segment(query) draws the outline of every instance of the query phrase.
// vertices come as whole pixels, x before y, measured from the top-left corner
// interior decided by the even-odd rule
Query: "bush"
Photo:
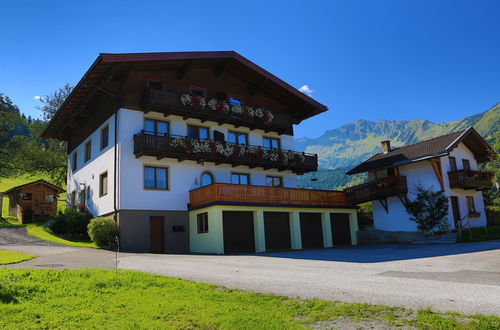
[[[360,205],[358,209],[358,224],[361,226],[369,226],[374,224],[374,221],[372,207],[371,202],[367,202]]]
[[[487,223],[488,226],[500,226],[500,206],[487,206],[485,210],[486,211]]]
[[[79,212],[73,208],[68,208],[62,213],[60,212],[53,220],[49,222],[48,226],[54,233],[68,236],[88,240],[89,238],[87,231],[87,227],[89,223],[93,216],[89,213],[85,212],[86,213]]]
[[[116,238],[119,234],[118,227],[116,223],[111,219],[97,217],[97,218],[92,219],[88,225],[88,234],[94,243],[100,247],[105,248],[115,249],[117,246]]]

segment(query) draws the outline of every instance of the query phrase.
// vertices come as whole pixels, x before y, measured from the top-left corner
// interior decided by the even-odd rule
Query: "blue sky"
[[[38,116],[36,96],[47,94],[67,83],[75,85],[100,52],[192,51],[197,50],[234,50],[296,87],[309,86],[313,97],[330,108],[328,112],[304,122],[295,129],[296,136],[318,136],[324,131],[358,119],[379,120],[403,120],[423,118],[436,122],[453,120],[484,111],[500,100],[500,1],[419,0],[369,1],[188,1],[102,1],[11,1],[2,3],[0,55],[0,92],[6,94],[27,114]]]

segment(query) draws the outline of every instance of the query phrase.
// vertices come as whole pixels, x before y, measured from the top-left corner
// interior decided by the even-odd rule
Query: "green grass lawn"
[[[385,325],[408,325],[424,329],[496,329],[500,327],[500,317],[472,315],[465,316],[455,313],[435,313],[429,310],[412,311],[401,308],[364,304],[333,302],[316,299],[309,300],[291,299],[279,296],[253,293],[201,283],[131,271],[81,270],[20,270],[0,269],[0,329],[42,328],[94,328],[117,329],[158,329],[162,328],[183,329],[299,329],[309,327],[321,322],[334,322],[338,320],[354,322],[370,321]]]
[[[39,238],[43,240],[49,241],[71,246],[80,247],[99,248],[95,243],[91,242],[65,238],[57,235],[49,228],[37,223],[21,224],[16,218],[10,217],[0,219],[0,227],[27,227],[27,231],[29,235]]]
[[[17,263],[24,261],[30,260],[34,258],[36,258],[36,256],[10,251],[0,250],[0,265],[10,264]]]
[[[495,227],[491,227],[471,228],[470,231],[466,230],[463,231],[461,237],[459,235],[457,238],[457,242],[475,242],[493,240],[500,240],[500,226]]]

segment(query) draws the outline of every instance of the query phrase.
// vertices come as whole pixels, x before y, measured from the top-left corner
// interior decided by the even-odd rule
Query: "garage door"
[[[254,253],[255,251],[254,231],[253,216],[253,212],[227,211],[223,211],[223,217],[224,253]]]
[[[285,212],[264,212],[265,242],[266,240],[266,250],[274,250],[291,249],[290,227],[289,218],[289,214]]]
[[[301,231],[302,247],[303,249],[318,248],[323,248],[323,238],[321,217],[321,213],[300,213],[300,223]]]
[[[351,245],[351,236],[349,218],[349,214],[343,213],[330,213],[330,220],[331,224],[333,245]]]

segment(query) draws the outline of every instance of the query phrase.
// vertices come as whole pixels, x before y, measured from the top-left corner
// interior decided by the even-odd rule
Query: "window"
[[[469,214],[473,214],[477,213],[476,208],[475,210],[475,205],[473,196],[466,196],[468,211]]]
[[[204,172],[201,176],[201,186],[205,186],[209,185],[213,183],[213,176],[208,172]]]
[[[56,200],[56,195],[51,194],[47,194],[46,196],[45,194],[45,202],[55,202]]]
[[[85,144],[85,148],[84,161],[85,162],[89,161],[91,158],[91,140],[90,140]]]
[[[281,177],[271,176],[266,176],[266,186],[275,187],[282,187],[282,179]]]
[[[22,199],[24,200],[31,201],[32,199],[32,193],[25,193],[22,195]]]
[[[144,166],[144,188],[146,189],[167,190],[168,186],[167,182],[168,176],[167,168]]]
[[[100,174],[99,183],[99,193],[100,197],[103,196],[107,195],[108,191],[108,174],[107,172]]]
[[[455,171],[457,170],[457,166],[456,159],[455,157],[451,157],[450,155],[449,159],[450,171]]]
[[[245,185],[250,185],[249,174],[233,173],[232,173],[231,174],[231,182],[232,184]]]
[[[197,232],[200,233],[208,233],[208,213],[204,212],[206,213],[201,213],[197,215]]]
[[[156,90],[162,90],[163,86],[162,82],[153,80],[149,80],[148,83],[148,88]]]
[[[228,132],[228,142],[241,145],[247,145],[248,143],[248,138],[246,133],[234,132],[230,132],[232,131]]]
[[[101,129],[100,147],[101,151],[102,150],[108,146],[109,142],[109,126],[105,126],[105,127]]]
[[[470,165],[470,161],[466,159],[462,159],[462,163],[464,171],[465,170],[469,170],[471,169]]]
[[[396,171],[395,167],[391,167],[387,168],[387,176],[390,177],[391,177],[396,175]]]
[[[204,127],[196,126],[192,125],[188,125],[188,137],[192,138],[205,139],[209,139],[209,132],[208,128]]]
[[[71,207],[75,207],[76,201],[76,191],[72,191],[74,192],[71,192],[70,199],[70,205]]]
[[[146,134],[161,136],[168,136],[169,134],[169,122],[162,121],[149,119],[145,119],[145,125],[144,129]]]
[[[205,88],[198,87],[192,86],[190,88],[190,94],[193,96],[206,97],[207,92]]]
[[[264,137],[263,140],[263,147],[266,149],[275,150],[279,150],[280,148],[280,140],[276,138],[268,138]]]
[[[89,185],[86,189],[86,199],[89,200],[90,200],[90,194],[91,190]]]
[[[72,170],[75,171],[76,171],[77,167],[77,154],[76,150],[73,154],[72,165]]]

